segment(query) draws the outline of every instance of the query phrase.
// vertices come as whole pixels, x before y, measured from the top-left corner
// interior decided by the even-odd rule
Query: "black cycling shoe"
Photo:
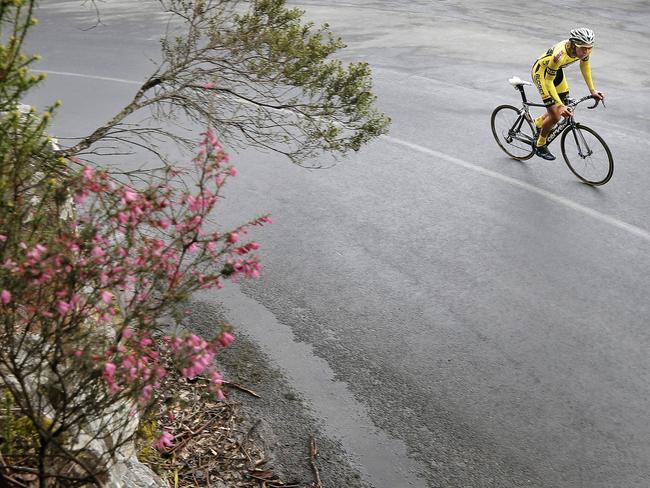
[[[546,145],[542,145],[544,146],[535,146],[535,151],[536,155],[546,160],[555,160],[556,158],[548,149]]]

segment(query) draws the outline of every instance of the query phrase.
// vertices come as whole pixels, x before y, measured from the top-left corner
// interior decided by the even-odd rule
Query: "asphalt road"
[[[375,488],[442,487],[647,488],[650,484],[650,383],[648,286],[650,266],[650,202],[648,162],[650,123],[649,3],[593,1],[566,8],[566,2],[450,1],[396,1],[301,2],[312,20],[329,23],[348,43],[345,60],[367,60],[372,64],[379,104],[394,120],[391,133],[331,169],[309,172],[271,155],[243,152],[235,157],[240,171],[229,207],[234,222],[269,210],[277,223],[255,235],[263,245],[263,279],[225,292],[235,322],[255,339],[309,404],[328,434],[339,439],[364,480]],[[598,43],[592,55],[593,80],[607,98],[607,109],[579,112],[582,121],[604,135],[615,157],[615,176],[606,186],[596,189],[580,184],[560,159],[549,163],[537,158],[522,163],[508,159],[493,142],[488,120],[495,105],[517,101],[517,94],[505,80],[514,74],[526,79],[533,60],[579,23],[593,27]],[[156,34],[161,23],[124,2],[106,5],[104,25],[86,32],[78,29],[88,15],[75,14],[79,2],[44,2],[41,25],[31,42],[44,57],[40,68],[52,72],[46,86],[32,96],[35,105],[60,97],[65,103],[56,126],[57,135],[76,136],[109,117],[149,71],[147,56],[156,57]],[[587,93],[578,69],[573,65],[567,72],[573,95]]]

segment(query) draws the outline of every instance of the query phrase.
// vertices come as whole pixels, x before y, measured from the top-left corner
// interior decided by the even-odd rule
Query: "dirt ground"
[[[150,464],[153,468],[165,469],[172,484],[178,476],[178,486],[184,487],[307,488],[369,488],[361,481],[358,473],[346,458],[338,442],[321,434],[318,422],[303,399],[290,388],[279,371],[272,366],[256,344],[237,331],[236,324],[232,324],[237,338],[232,345],[218,354],[217,362],[226,382],[224,388],[227,398],[225,402],[216,402],[207,392],[204,380],[189,381],[170,377],[161,390],[174,391],[184,399],[185,405],[176,411],[172,419],[159,419],[159,427],[163,426],[175,436],[174,446],[168,449],[164,456]],[[215,325],[229,320],[224,311],[217,306],[200,302],[192,302],[185,326],[205,338],[211,338],[218,329]]]

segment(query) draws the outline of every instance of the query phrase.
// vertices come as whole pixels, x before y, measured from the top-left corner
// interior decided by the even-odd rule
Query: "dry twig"
[[[316,463],[317,458],[319,453],[318,447],[314,438],[312,437],[310,441],[310,454],[311,454],[310,458],[312,469],[314,474],[315,482],[311,485],[315,488],[322,488],[322,484],[318,467]]]
[[[222,381],[223,385],[224,385],[238,389],[251,395],[257,398],[262,398],[257,393],[238,384],[232,382],[226,381]]]
[[[230,487],[247,488],[298,488],[302,485],[284,483],[268,466],[268,461],[262,448],[251,441],[251,434],[259,424],[260,420],[245,430],[239,412],[238,404],[227,402],[217,402],[207,388],[207,381],[189,381],[171,374],[164,378],[164,383],[159,390],[160,394],[156,400],[161,406],[169,399],[165,397],[164,391],[175,391],[182,400],[172,417],[165,416],[157,419],[158,427],[168,431],[174,435],[175,445],[165,452],[159,461],[147,461],[151,467],[169,473],[168,479],[173,483],[177,480],[178,486],[203,488],[216,485],[218,481]],[[258,396],[255,392],[229,382],[223,383],[242,390],[254,396]]]

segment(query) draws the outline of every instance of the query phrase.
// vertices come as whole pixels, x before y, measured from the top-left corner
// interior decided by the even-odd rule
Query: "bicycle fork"
[[[578,149],[578,153],[581,159],[585,159],[591,156],[593,152],[590,148],[583,134],[576,125],[572,125],[571,130]],[[586,149],[586,153],[583,152],[583,148]]]

